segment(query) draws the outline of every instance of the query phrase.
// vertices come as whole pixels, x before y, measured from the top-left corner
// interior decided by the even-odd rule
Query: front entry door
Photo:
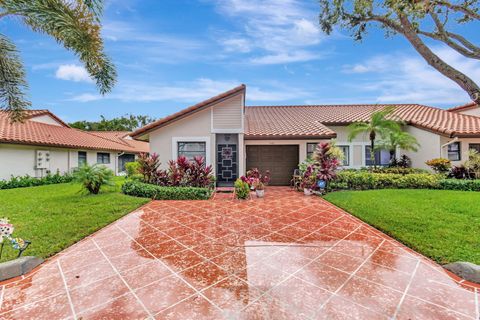
[[[228,186],[233,186],[234,182],[238,177],[238,134],[216,134],[217,148],[217,166],[216,170],[217,182],[217,186],[221,187]]]

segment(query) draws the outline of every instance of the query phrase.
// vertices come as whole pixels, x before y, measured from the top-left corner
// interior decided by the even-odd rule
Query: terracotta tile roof
[[[133,132],[131,135],[134,138],[138,138],[143,135],[144,135],[153,130],[177,120],[208,107],[212,104],[220,101],[230,97],[246,90],[246,85],[242,84],[230,90],[213,97],[194,105],[180,111],[171,115],[158,120],[147,125]]]
[[[68,127],[53,125],[32,121],[27,119],[22,123],[11,123],[7,113],[0,110],[0,142],[17,144],[38,145],[42,145],[54,147],[59,147],[81,149],[106,150],[124,152],[135,152],[133,153],[148,151],[148,144],[144,142],[122,139],[126,142],[122,142],[118,136],[112,133],[104,136]],[[35,110],[31,110],[31,114],[35,114]],[[105,136],[110,135],[110,139]],[[113,136],[117,136],[114,140]]]
[[[362,121],[368,121],[373,112],[383,109],[390,105],[304,105],[302,106],[258,106],[246,107],[245,135],[247,139],[256,139],[264,137],[313,137],[318,138],[331,136],[333,132],[328,125],[347,125],[353,122]],[[480,118],[456,113],[452,113],[442,109],[416,104],[395,104],[394,117],[411,125],[451,137],[476,136],[480,137]]]
[[[452,112],[457,112],[472,109],[479,107],[475,102],[472,102],[459,106],[454,107],[447,109],[447,111]]]

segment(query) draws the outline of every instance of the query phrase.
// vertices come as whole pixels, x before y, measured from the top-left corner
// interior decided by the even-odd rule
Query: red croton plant
[[[190,161],[186,157],[182,156],[175,160],[169,161],[167,170],[159,169],[160,163],[157,154],[153,153],[152,155],[144,154],[140,154],[138,161],[140,164],[140,172],[144,177],[144,182],[165,186],[186,187],[184,186],[195,187],[210,187],[213,183],[212,166],[206,165],[203,157],[196,157]]]
[[[339,166],[340,166],[340,162],[332,151],[333,145],[330,143],[319,143],[314,153],[313,157],[314,163],[307,167],[306,171],[304,173],[302,181],[302,187],[315,190],[318,189],[316,182],[319,180],[323,180],[328,183],[330,181],[334,180],[337,176],[336,172]]]

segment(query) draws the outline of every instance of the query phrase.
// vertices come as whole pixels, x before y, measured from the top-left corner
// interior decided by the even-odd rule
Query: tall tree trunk
[[[374,168],[376,167],[375,152],[375,143],[376,135],[375,131],[371,131],[370,134],[370,144],[371,142],[370,149],[370,156],[371,164],[372,162]]]
[[[466,75],[449,65],[427,47],[418,35],[415,29],[405,14],[399,12],[398,15],[400,22],[403,28],[403,33],[407,39],[421,56],[425,59],[428,64],[447,77],[456,83],[469,94],[470,98],[478,104],[480,104],[480,87],[471,79]]]

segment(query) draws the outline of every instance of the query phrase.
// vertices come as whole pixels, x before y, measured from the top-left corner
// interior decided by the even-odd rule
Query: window
[[[81,151],[79,151],[78,154],[78,165],[79,167],[87,163],[87,152]]]
[[[315,151],[318,144],[319,143],[307,143],[307,159],[312,157],[312,156]]]
[[[374,155],[375,159],[375,165],[381,166],[385,166],[389,164],[390,160],[390,153],[386,150],[377,150]],[[374,165],[372,161],[371,160],[371,147],[366,145],[365,150],[365,162],[366,166],[372,166]]]
[[[350,147],[348,146],[341,146],[341,145],[337,147],[343,152],[344,156],[343,163],[342,161],[342,166],[349,166],[350,158],[350,151],[349,153]]]
[[[460,142],[454,142],[448,145],[448,159],[452,161],[457,161],[461,160],[461,154],[460,156],[461,148]]]
[[[476,144],[469,144],[469,149],[471,149],[475,150],[480,153],[480,143]]]
[[[97,163],[100,164],[109,164],[110,162],[110,153],[99,153],[101,152],[97,153]]]
[[[202,158],[206,159],[206,143],[204,142],[178,142],[178,157],[183,156],[190,160],[194,160],[192,159],[197,156],[201,156]]]

